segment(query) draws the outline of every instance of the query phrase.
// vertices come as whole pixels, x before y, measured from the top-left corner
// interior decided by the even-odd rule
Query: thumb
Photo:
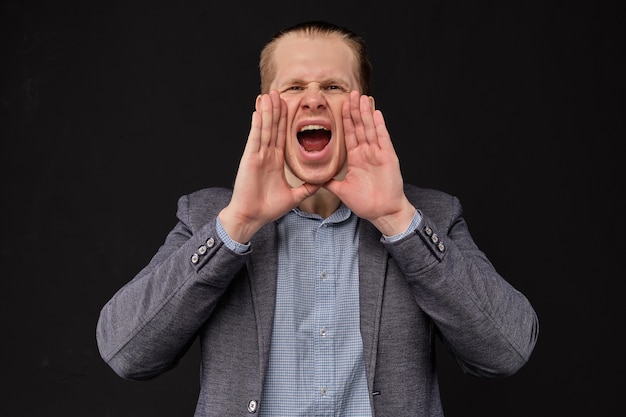
[[[325,189],[338,196],[340,192],[340,188],[342,185],[342,181],[333,178],[323,185]]]
[[[292,192],[296,201],[296,205],[301,203],[302,201],[316,193],[321,187],[320,185],[316,185],[304,183],[297,187],[292,189]]]

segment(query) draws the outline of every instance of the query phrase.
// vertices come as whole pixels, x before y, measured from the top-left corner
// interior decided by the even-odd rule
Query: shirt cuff
[[[421,222],[422,216],[420,211],[416,209],[416,211],[411,222],[405,231],[399,234],[388,236],[383,234],[381,239],[385,242],[394,242],[399,240],[403,238],[416,230]]]
[[[250,243],[244,244],[238,242],[232,239],[228,234],[219,220],[219,218],[216,218],[216,230],[219,237],[224,243],[225,246],[230,249],[237,253],[242,254],[248,251],[250,247]]]

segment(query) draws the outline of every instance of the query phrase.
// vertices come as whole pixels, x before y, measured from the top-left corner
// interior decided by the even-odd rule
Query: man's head
[[[293,187],[304,182],[321,185],[333,178],[341,179],[345,175],[347,158],[342,115],[342,106],[348,102],[350,91],[367,92],[371,67],[363,40],[348,30],[323,22],[302,23],[282,31],[271,40],[262,52],[260,65],[262,81],[262,91],[266,93],[276,89],[287,105],[287,137],[285,145],[286,178]]]

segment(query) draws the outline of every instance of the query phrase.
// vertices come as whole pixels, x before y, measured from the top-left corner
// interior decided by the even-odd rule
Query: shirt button
[[[249,413],[255,413],[257,409],[258,404],[256,400],[250,400],[248,403],[247,408]]]
[[[323,338],[324,337],[327,335],[327,329],[324,327],[323,326],[320,330],[320,334]]]
[[[199,259],[199,258],[198,254],[194,253],[191,258],[191,262],[194,264],[197,264]]]
[[[323,386],[320,390],[322,396],[326,397],[328,395],[328,391],[327,387]]]
[[[209,238],[206,242],[206,246],[210,248],[213,247],[215,242],[213,238]]]
[[[324,270],[321,274],[321,278],[324,279],[328,278],[327,277],[327,274]]]
[[[207,247],[203,245],[198,248],[198,252],[200,255],[204,255],[207,251]]]

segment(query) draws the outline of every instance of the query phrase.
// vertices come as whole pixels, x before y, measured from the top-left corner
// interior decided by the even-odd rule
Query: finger
[[[367,139],[365,132],[362,118],[360,100],[361,102],[361,97],[359,93],[353,90],[350,95],[350,112],[352,120],[354,124],[355,135],[355,139],[357,144],[366,143]]]
[[[393,144],[385,122],[382,112],[379,110],[375,110],[373,114],[373,121],[375,125],[376,133],[378,138],[379,144],[381,148],[393,149]]]
[[[251,125],[248,137],[246,144],[244,148],[244,152],[248,152],[252,151],[257,152],[259,148],[260,144],[261,115],[261,101],[262,95],[258,94],[255,100],[255,110],[252,114],[251,119]]]
[[[371,102],[370,97],[363,95],[360,99],[359,103],[360,107],[359,109],[363,125],[363,130],[366,140],[370,144],[374,144],[378,145],[378,137],[375,125],[373,119],[373,112],[371,106]]]
[[[261,127],[260,148],[267,147],[271,141],[272,135],[272,122],[273,124],[272,115],[272,105],[270,96],[268,94],[264,94],[261,99],[260,107],[261,109]]]
[[[355,132],[354,123],[351,116],[350,101],[346,101],[348,102],[343,103],[342,110],[342,118],[344,134],[344,139],[347,149],[349,150],[355,147],[357,143],[355,136]]]
[[[285,101],[279,97],[280,111],[277,133],[276,143],[276,147],[282,150],[285,148],[287,124],[287,105]]]
[[[254,152],[258,152],[260,146],[261,128],[261,117],[260,112],[256,111],[252,113],[250,130],[246,144],[244,149],[244,153]]]
[[[269,146],[276,146],[276,141],[278,134],[278,126],[280,121],[281,109],[281,100],[279,94],[276,90],[271,90],[269,95],[270,97],[272,109],[272,126],[270,139]]]

